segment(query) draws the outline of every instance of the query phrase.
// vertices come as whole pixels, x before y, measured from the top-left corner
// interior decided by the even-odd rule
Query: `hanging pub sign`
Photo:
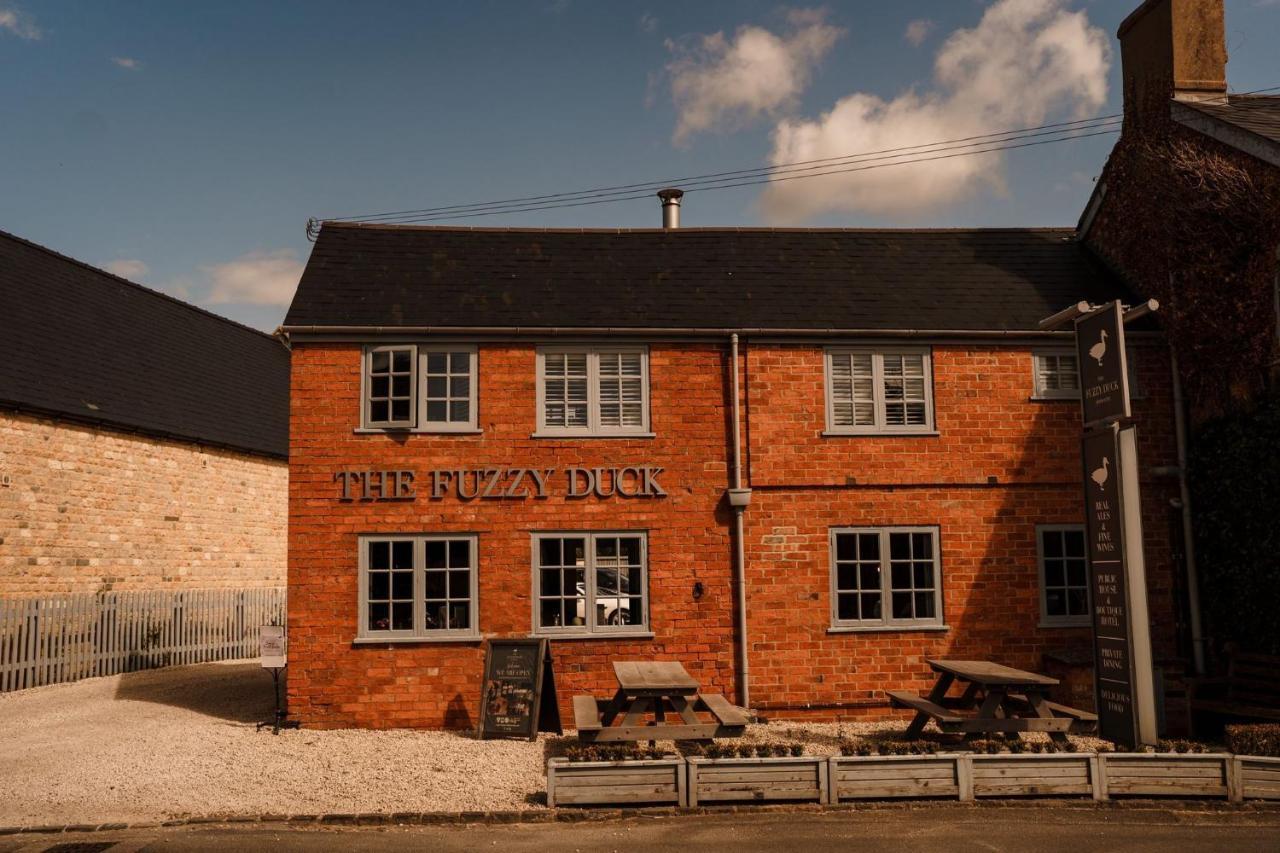
[[[1114,420],[1126,419],[1131,416],[1123,316],[1120,301],[1114,301],[1075,320],[1077,355],[1083,421],[1086,429]]]
[[[477,732],[480,739],[501,738],[523,738],[533,741],[539,731],[563,733],[559,714],[549,642],[545,639],[496,639],[486,641],[482,694]]]
[[[1099,735],[1129,747],[1137,745],[1137,726],[1134,699],[1132,640],[1130,633],[1130,612],[1124,534],[1118,428],[1112,424],[1085,435],[1082,444],[1085,477],[1087,548],[1089,559],[1094,628],[1094,648]]]

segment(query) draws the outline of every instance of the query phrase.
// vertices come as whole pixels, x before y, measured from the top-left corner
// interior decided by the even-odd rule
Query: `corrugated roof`
[[[1033,331],[1040,319],[1082,299],[1098,301],[1131,296],[1122,283],[1098,265],[1067,229],[858,230],[844,229],[739,229],[713,228],[610,230],[490,229],[324,223],[284,324],[295,332],[307,327],[692,328]]]
[[[0,230],[0,405],[279,457],[288,453],[289,354],[286,348],[273,337],[97,269]]]

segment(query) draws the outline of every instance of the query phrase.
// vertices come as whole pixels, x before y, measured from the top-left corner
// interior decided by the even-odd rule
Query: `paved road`
[[[206,826],[79,835],[0,837],[0,853],[112,853],[210,851],[349,851],[416,850],[448,853],[492,850],[504,853],[612,853],[616,851],[679,850],[786,853],[825,853],[852,849],[960,853],[968,851],[1025,851],[1031,853],[1084,850],[1164,853],[1280,851],[1280,811],[1090,809],[1053,807],[958,807],[932,806],[843,812],[739,814],[646,818],[574,824],[553,824],[297,829],[280,827]]]

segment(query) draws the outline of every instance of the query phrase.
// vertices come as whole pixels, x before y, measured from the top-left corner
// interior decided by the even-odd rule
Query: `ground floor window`
[[[938,532],[937,528],[838,528],[830,531],[832,627],[875,629],[942,626],[942,614]]]
[[[382,639],[442,639],[478,636],[476,605],[476,541],[474,536],[444,535],[417,536],[369,536],[360,538],[360,606],[359,637]]]
[[[1042,615],[1043,623],[1051,625],[1090,625],[1089,590],[1084,527],[1076,525],[1044,525],[1037,529]]]
[[[552,634],[604,634],[647,629],[647,556],[645,535],[634,533],[575,533],[538,533],[533,536],[535,623],[537,632]]]

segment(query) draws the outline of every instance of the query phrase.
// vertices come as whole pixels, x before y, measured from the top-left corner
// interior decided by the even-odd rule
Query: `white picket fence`
[[[285,588],[262,588],[88,593],[46,598],[0,600],[0,692],[152,668],[257,656],[260,625],[285,623]]]

